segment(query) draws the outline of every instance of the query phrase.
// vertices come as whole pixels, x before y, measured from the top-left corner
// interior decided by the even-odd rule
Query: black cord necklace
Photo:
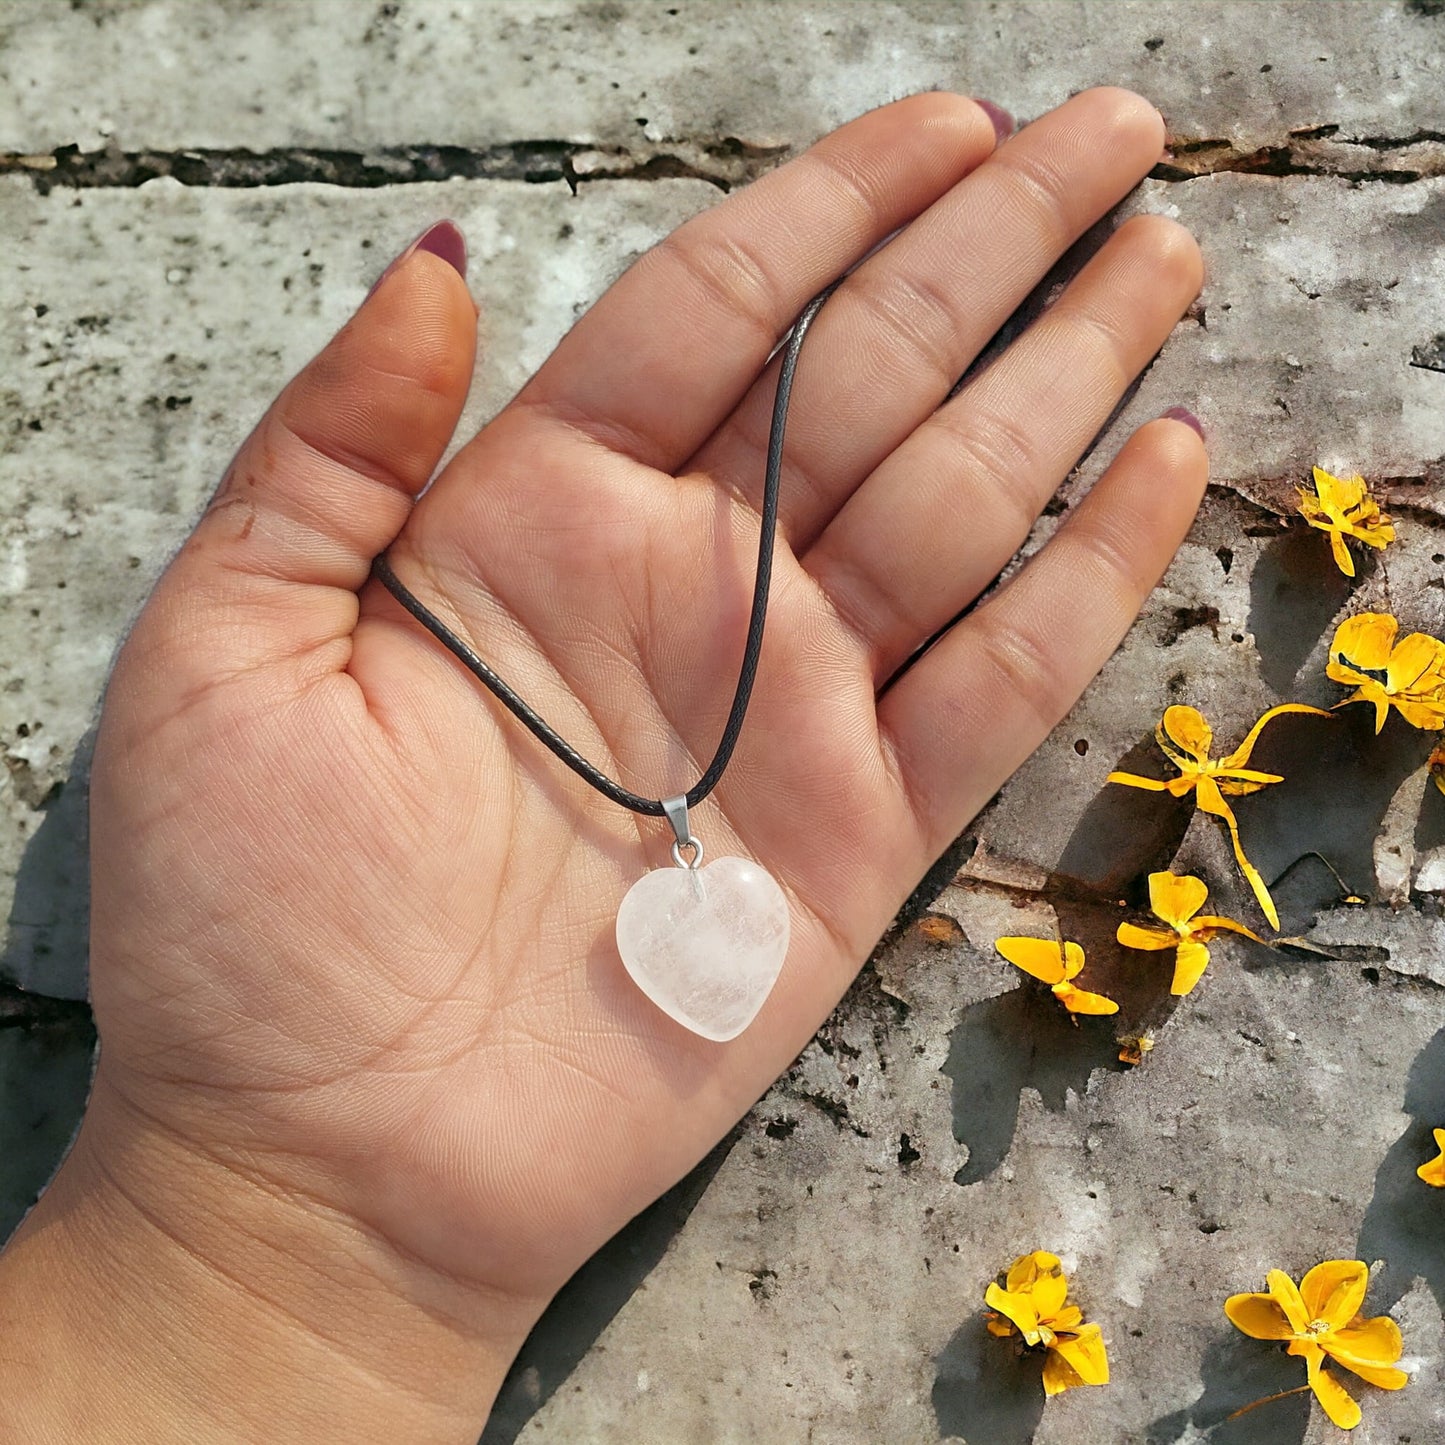
[[[702,871],[703,846],[691,833],[688,812],[712,793],[733,755],[753,691],[765,626],[775,540],[785,427],[801,346],[810,326],[839,283],[835,283],[808,302],[783,344],[765,471],[754,594],[736,691],[716,752],[692,789],[672,797],[650,800],[609,778],[557,733],[494,669],[401,583],[384,552],[374,560],[373,574],[414,618],[455,655],[546,748],[602,795],[635,813],[667,817],[674,833],[671,857],[684,874],[664,869],[643,876],[624,897],[617,919],[618,944],[625,966],[643,991],[670,1016],[702,1036],[723,1042],[739,1034],[758,1012],[783,964],[789,933],[788,903],[777,884],[756,862],[724,857]]]

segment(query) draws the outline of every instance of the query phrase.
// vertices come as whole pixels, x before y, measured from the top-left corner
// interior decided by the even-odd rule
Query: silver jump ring
[[[704,848],[702,842],[694,837],[690,837],[680,842],[675,841],[671,847],[671,856],[676,866],[692,871],[698,870],[701,866],[704,854]],[[684,846],[693,850],[693,857],[689,860],[684,860],[681,850]]]

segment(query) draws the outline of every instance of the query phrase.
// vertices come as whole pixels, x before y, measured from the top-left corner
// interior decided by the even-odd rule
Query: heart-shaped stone
[[[625,895],[618,912],[616,929],[619,952],[630,976],[647,997],[678,1023],[709,1040],[724,1042],[737,1037],[755,1018],[781,971],[789,942],[790,918],[787,901],[776,881],[754,861],[726,856],[702,868],[660,868],[641,877]]]

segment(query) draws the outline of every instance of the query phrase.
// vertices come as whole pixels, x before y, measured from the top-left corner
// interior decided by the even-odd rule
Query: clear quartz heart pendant
[[[654,870],[640,878],[623,898],[615,925],[619,952],[628,973],[645,995],[673,1020],[706,1039],[723,1043],[738,1036],[756,1017],[781,971],[789,943],[790,917],[787,901],[777,882],[758,863],[729,856],[702,867],[702,845],[689,834],[684,800],[671,798],[664,805],[678,837],[672,848],[675,867]]]

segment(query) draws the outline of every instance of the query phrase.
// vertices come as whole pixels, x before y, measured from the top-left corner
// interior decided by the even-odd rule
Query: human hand
[[[350,1379],[411,1381],[411,1428],[390,1435],[374,1394],[360,1416],[379,1438],[469,1438],[526,1328],[587,1254],[700,1158],[806,1044],[918,878],[1064,713],[1114,648],[1190,524],[1208,467],[1196,431],[1167,418],[1141,428],[1059,534],[1012,581],[889,685],[913,651],[982,592],[1017,549],[1043,505],[1200,288],[1200,256],[1185,230],[1158,216],[1126,222],[1038,323],[945,405],[953,383],[1065,248],[1144,177],[1164,142],[1158,113],[1125,91],[1079,95],[999,148],[985,111],[958,96],[920,95],[869,114],[686,225],[632,268],[413,506],[453,434],[472,373],[476,313],[457,268],[426,248],[406,256],[262,421],[136,623],[108,689],[92,775],[93,996],[103,1047],[90,1111],[67,1174],[72,1207],[103,1188],[108,1216],[145,1218],[193,1262],[288,1316],[297,1341],[324,1337]],[[732,694],[750,595],[777,341],[812,294],[906,225],[839,288],[804,345],[789,423],[779,540],[762,666],[736,757],[694,822],[711,854],[753,856],[783,884],[792,908],[792,942],[779,984],[755,1023],[733,1044],[706,1043],[667,1020],[629,982],[612,941],[618,902],[637,876],[665,861],[671,835],[594,794],[545,751],[367,573],[377,553],[570,741],[612,776],[652,797],[683,791],[713,751]],[[280,1440],[303,1419],[275,1384],[255,1406]]]

